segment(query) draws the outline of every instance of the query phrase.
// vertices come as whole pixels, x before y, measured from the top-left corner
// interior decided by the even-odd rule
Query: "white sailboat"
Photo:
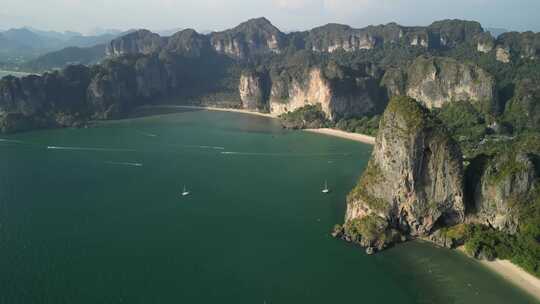
[[[181,194],[182,196],[186,196],[190,195],[190,193],[187,189],[185,185],[184,186],[183,190]]]
[[[331,191],[330,190],[328,187],[326,179],[325,181],[325,185],[322,191],[322,193],[327,194]]]

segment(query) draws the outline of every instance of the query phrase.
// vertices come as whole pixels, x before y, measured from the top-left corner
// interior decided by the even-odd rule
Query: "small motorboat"
[[[189,196],[190,194],[190,193],[187,189],[185,185],[184,186],[183,190],[181,194],[181,195],[185,197],[185,196]]]

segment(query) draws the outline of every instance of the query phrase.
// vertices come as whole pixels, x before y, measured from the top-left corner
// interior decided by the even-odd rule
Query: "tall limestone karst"
[[[496,100],[495,81],[491,75],[476,65],[469,63],[462,63],[450,58],[419,56],[405,69],[389,69],[383,79],[383,84],[388,88],[390,96],[402,95],[406,95],[416,99],[429,109],[440,108],[449,103],[459,101],[467,101],[486,112],[494,112],[498,111]]]
[[[463,182],[462,156],[457,144],[453,141],[440,121],[433,117],[427,109],[410,97],[393,97],[383,115],[373,153],[369,162],[357,185],[348,196],[347,209],[343,233],[345,238],[358,242],[367,247],[383,248],[389,243],[394,241],[399,232],[412,236],[426,236],[439,227],[460,223],[464,220],[465,210]]]

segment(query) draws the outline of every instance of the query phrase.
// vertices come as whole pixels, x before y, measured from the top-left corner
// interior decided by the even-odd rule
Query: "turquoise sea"
[[[329,233],[334,224],[343,222],[345,198],[364,168],[371,152],[371,146],[316,134],[282,130],[277,122],[266,118],[226,112],[188,111],[105,123],[86,129],[45,130],[2,137],[0,141],[0,303],[354,303],[535,303],[532,299],[476,262],[458,253],[421,243],[408,243],[369,257],[360,248],[331,238]],[[330,195],[322,195],[320,189],[326,179],[332,191]],[[193,193],[190,197],[180,197],[184,185]]]

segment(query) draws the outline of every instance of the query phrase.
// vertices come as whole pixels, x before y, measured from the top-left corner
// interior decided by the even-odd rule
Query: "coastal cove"
[[[276,120],[237,113],[187,109],[178,113],[100,123],[95,128],[46,130],[4,136],[0,142],[2,172],[7,172],[0,181],[0,267],[4,270],[0,275],[0,302],[92,303],[101,302],[121,302],[138,303],[179,301],[205,303],[220,301],[240,303],[327,303],[335,301],[385,303],[536,303],[533,299],[474,261],[456,252],[417,242],[406,243],[371,257],[358,247],[331,238],[329,232],[334,224],[343,220],[345,198],[365,166],[372,149],[369,145],[312,133],[283,130]],[[185,183],[193,193],[191,197],[182,200],[178,194]],[[320,188],[326,178],[333,191],[327,196],[321,195]]]

